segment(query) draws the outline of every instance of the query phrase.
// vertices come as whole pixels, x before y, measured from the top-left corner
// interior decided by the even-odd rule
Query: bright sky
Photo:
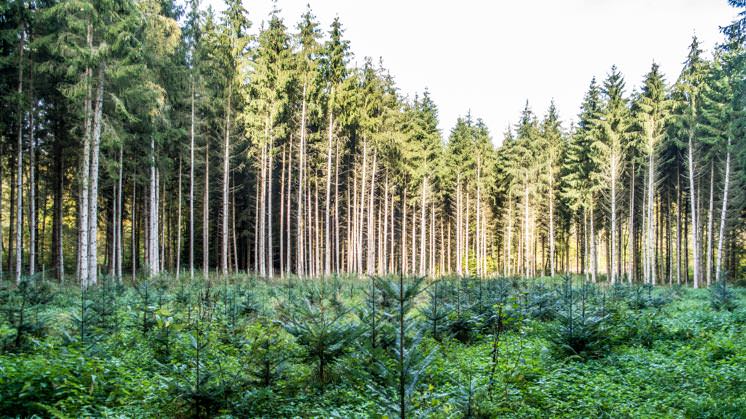
[[[364,56],[383,57],[384,66],[390,70],[403,94],[410,95],[428,88],[440,111],[440,127],[446,137],[459,116],[469,111],[486,122],[496,143],[500,142],[507,126],[516,122],[527,99],[536,114],[543,115],[553,98],[565,123],[576,117],[583,96],[592,77],[603,80],[614,63],[626,77],[628,93],[639,84],[653,62],[658,62],[669,83],[677,78],[693,34],[697,35],[708,54],[721,38],[718,28],[736,18],[735,10],[724,0],[525,0],[500,1],[378,0],[365,2],[353,0],[278,0],[286,25],[294,29],[308,1],[326,33],[335,15],[340,17],[355,56],[352,61],[361,64]],[[272,9],[272,0],[244,0],[255,32]],[[222,10],[222,0],[203,0],[218,10]]]

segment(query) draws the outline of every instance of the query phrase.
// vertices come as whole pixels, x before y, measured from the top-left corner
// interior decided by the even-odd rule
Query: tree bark
[[[731,138],[729,135],[726,152],[726,161],[724,177],[724,181],[722,205],[718,241],[718,245],[716,265],[715,267],[716,271],[715,279],[719,281],[720,280],[725,279],[721,277],[721,272],[723,257],[723,242],[726,232],[728,197],[730,177]]]
[[[194,77],[192,74],[191,83],[191,101],[190,124],[190,169],[189,202],[189,260],[190,280],[194,280],[194,201],[195,161],[195,86]]]
[[[90,242],[88,252],[88,278],[85,286],[95,285],[97,282],[97,258],[98,196],[99,158],[99,154],[101,135],[101,131],[103,123],[102,116],[103,100],[105,76],[104,72],[105,68],[104,64],[100,64],[98,70],[98,85],[96,95],[95,114],[94,112],[93,126],[90,171],[89,214],[89,232],[88,236]]]
[[[37,244],[37,230],[38,230],[36,201],[37,199],[36,191],[37,187],[36,176],[35,129],[35,114],[34,83],[33,63],[30,61],[29,70],[30,74],[29,79],[29,93],[31,101],[29,116],[29,264],[28,269],[30,278],[35,276]]]
[[[714,179],[715,175],[714,166],[714,162],[710,161],[711,168],[710,175],[709,198],[709,203],[707,217],[707,236],[706,249],[705,272],[705,279],[707,287],[711,284],[713,248],[713,223],[714,201],[714,185],[715,187]]]
[[[203,276],[205,281],[209,281],[209,142],[206,138],[205,145],[205,167],[204,180],[203,203],[203,209],[202,214],[203,218],[202,227],[203,238],[202,242],[203,252]]]
[[[696,201],[695,178],[695,167],[693,143],[693,133],[690,131],[688,141],[688,164],[690,193],[691,223],[691,235],[693,258],[693,288],[699,288],[699,273],[700,257],[699,252],[700,244],[699,246],[698,221],[697,210],[698,206]]]
[[[646,282],[651,285],[656,284],[656,268],[657,262],[655,242],[655,223],[654,210],[655,178],[654,159],[651,152],[648,159],[647,192],[647,232],[646,247],[648,266],[646,278]]]
[[[330,93],[328,106],[329,116],[327,151],[326,178],[326,193],[324,221],[324,276],[329,276],[331,272],[331,242],[330,237],[331,227],[330,223],[331,201],[331,186],[332,164],[332,151],[333,139],[334,117],[333,111],[334,91],[333,86]]]
[[[221,248],[221,275],[227,275],[228,271],[228,245],[229,213],[229,187],[230,165],[230,155],[231,151],[230,147],[231,117],[232,81],[229,81],[228,85],[226,115],[226,119],[223,155],[222,213]]]
[[[19,68],[18,73],[19,77],[18,88],[18,95],[19,99],[18,108],[18,135],[16,165],[17,163],[16,186],[16,243],[15,279],[17,284],[21,282],[22,262],[23,246],[22,248],[23,210],[23,193],[22,188],[23,166],[23,125],[25,112],[23,102],[23,65],[25,42],[25,22],[22,21],[20,25],[19,56]]]
[[[176,239],[177,243],[176,248],[176,264],[175,268],[176,274],[176,279],[180,280],[181,262],[181,251],[182,229],[182,160],[180,155],[179,160],[177,187],[178,188],[177,195],[178,204],[177,205],[177,235]]]

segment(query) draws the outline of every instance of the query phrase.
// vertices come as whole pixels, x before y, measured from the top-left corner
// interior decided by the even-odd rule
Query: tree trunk
[[[266,198],[267,208],[266,212],[267,216],[267,276],[270,278],[274,277],[274,257],[273,253],[274,249],[273,244],[273,208],[272,202],[273,190],[273,168],[274,146],[274,133],[272,128],[270,128],[269,145],[267,156],[267,167],[266,171],[267,177],[267,191]]]
[[[149,223],[148,239],[149,247],[148,257],[149,277],[153,278],[158,274],[160,265],[159,261],[158,220],[159,207],[158,204],[158,171],[156,165],[156,156],[154,138],[151,134],[151,157],[150,178]]]
[[[710,161],[711,168],[710,175],[709,200],[707,226],[707,233],[705,269],[705,279],[707,287],[711,284],[713,241],[713,229],[714,195],[714,179],[715,175],[714,166],[714,162]]]
[[[389,248],[388,245],[389,210],[389,174],[387,168],[384,183],[383,223],[381,239],[381,274],[388,274],[387,264]]]
[[[419,274],[420,276],[425,275],[426,247],[426,223],[427,201],[427,186],[428,178],[425,176],[422,183],[421,197],[420,226],[420,247]]]
[[[401,271],[403,275],[408,275],[408,271],[407,248],[406,233],[407,219],[407,188],[403,185],[402,213],[401,234],[401,257],[402,261],[401,266]]]
[[[596,237],[594,225],[594,220],[595,216],[593,203],[591,203],[590,210],[590,246],[591,268],[591,281],[596,284],[598,272],[596,241]]]
[[[727,210],[730,175],[731,138],[729,135],[726,152],[726,163],[724,177],[724,181],[722,205],[718,241],[718,245],[716,265],[715,267],[716,271],[715,279],[719,281],[725,278],[721,278],[721,272],[723,257],[723,242],[726,232],[725,230],[727,221]]]
[[[131,214],[131,273],[132,281],[134,284],[136,279],[137,261],[137,246],[136,233],[137,229],[136,208],[137,204],[136,197],[136,193],[137,185],[133,180],[132,189]]]
[[[287,200],[285,205],[286,213],[286,217],[285,222],[287,247],[285,255],[285,270],[289,275],[291,272],[292,241],[291,220],[291,216],[292,178],[293,149],[292,134],[290,140],[288,153],[287,178],[286,184],[287,186],[286,198]]]
[[[177,208],[177,235],[176,239],[177,243],[176,250],[176,265],[175,269],[176,273],[176,279],[180,280],[181,258],[182,218],[182,160],[180,156],[179,158],[178,178],[177,185],[178,190],[177,193],[177,197],[178,201]]]
[[[307,93],[307,80],[303,86],[301,114],[300,139],[300,144],[298,152],[298,168],[299,174],[297,198],[296,227],[296,238],[297,242],[296,261],[296,274],[302,277],[305,273],[304,269],[305,263],[305,245],[304,238],[306,233],[305,228],[305,224],[304,209],[303,205],[305,198],[304,194],[306,193],[305,187],[306,131]]]
[[[457,173],[456,194],[456,242],[456,272],[459,277],[463,275],[462,260],[462,211],[461,185],[460,172]]]
[[[693,133],[690,132],[688,140],[688,165],[689,175],[691,219],[692,248],[693,254],[693,288],[699,288],[699,264],[700,266],[699,252],[700,244],[699,246],[698,222],[695,183],[695,168],[693,142]]]
[[[550,265],[550,276],[553,277],[555,276],[555,238],[554,215],[554,196],[553,173],[553,169],[550,165],[549,182],[549,195],[548,199],[549,203],[549,243],[550,251],[549,249]]]
[[[335,142],[335,179],[334,208],[334,239],[335,243],[334,252],[334,272],[338,273],[340,269],[340,234],[339,201],[340,203],[339,194],[339,184],[340,162],[339,142]]]
[[[82,287],[86,287],[88,280],[88,272],[89,264],[88,260],[89,244],[89,181],[90,169],[92,110],[92,72],[90,68],[86,68],[84,75],[86,83],[86,95],[84,101],[84,129],[83,154],[81,159],[80,180],[80,192],[79,199],[80,207],[78,216],[79,220],[78,270],[78,279]],[[90,21],[87,26],[87,41],[89,49],[92,49],[92,26]]]
[[[676,200],[677,213],[676,226],[676,281],[677,285],[681,285],[681,276],[682,262],[681,258],[682,250],[682,237],[681,233],[682,221],[682,205],[681,198],[682,194],[681,187],[681,178],[679,166],[677,164],[677,172],[676,176],[677,180],[676,187],[676,191],[677,195]]]
[[[191,101],[190,124],[190,154],[189,205],[189,260],[190,280],[194,280],[194,184],[195,178],[194,174],[195,160],[195,84],[193,75],[192,74],[191,83]]]
[[[374,219],[375,203],[374,199],[377,168],[377,154],[374,149],[373,156],[373,161],[371,173],[370,190],[368,202],[367,243],[367,253],[366,257],[367,271],[368,275],[374,275],[375,257],[375,228]]]
[[[30,278],[35,274],[38,230],[36,201],[37,197],[36,191],[37,187],[36,178],[35,127],[35,114],[34,83],[33,63],[30,61],[29,70],[30,74],[29,79],[29,91],[31,102],[29,117],[29,264],[28,268]]]
[[[209,281],[209,210],[209,142],[206,138],[205,145],[205,167],[204,180],[203,203],[203,209],[202,214],[203,218],[202,227],[203,238],[202,242],[203,252],[203,276],[205,281]]]
[[[334,117],[333,111],[334,91],[333,86],[330,93],[328,106],[329,116],[327,151],[326,178],[326,195],[324,221],[324,276],[329,276],[331,272],[331,242],[330,238],[331,232],[330,218],[331,206],[331,186],[332,164],[332,151],[333,139]]]
[[[646,247],[648,266],[646,278],[646,282],[651,285],[656,285],[656,272],[657,262],[655,242],[655,228],[654,205],[655,174],[654,165],[654,159],[652,154],[650,154],[648,160],[647,191],[647,233]]]
[[[232,82],[229,81],[228,85],[226,115],[226,119],[224,143],[223,168],[222,213],[222,227],[221,234],[222,238],[221,245],[221,275],[227,275],[228,271],[228,245],[229,213],[229,189],[230,159],[231,147],[230,143],[231,119]]]
[[[98,71],[98,84],[96,96],[95,110],[93,122],[93,126],[90,171],[89,214],[89,233],[88,237],[90,242],[88,252],[88,278],[85,286],[95,285],[97,282],[97,257],[98,195],[99,155],[101,132],[103,123],[102,116],[105,69],[104,64],[100,64]]]
[[[118,219],[116,225],[117,231],[116,238],[117,236],[116,249],[116,259],[115,276],[119,282],[121,282],[122,276],[122,271],[123,245],[124,241],[122,236],[123,234],[123,226],[122,228],[123,220],[123,145],[120,143],[119,156],[119,163],[117,185],[117,195],[116,199],[117,215]]]
[[[0,162],[0,281],[4,280],[3,259],[3,230],[2,225],[3,203],[3,166]],[[0,155],[4,155],[4,149],[2,145],[0,145]],[[55,193],[55,209],[57,204],[57,193]],[[55,226],[58,219],[55,216]]]
[[[523,261],[524,265],[524,277],[529,278],[529,200],[528,177],[528,172],[524,176],[524,230],[523,235],[524,253],[524,257]]]
[[[19,68],[18,73],[19,77],[18,88],[18,133],[17,152],[16,199],[16,251],[15,274],[16,283],[20,283],[21,279],[22,265],[22,248],[23,202],[22,198],[23,194],[22,189],[23,163],[23,125],[25,112],[23,102],[23,65],[25,42],[25,22],[21,21],[20,25],[19,54]]]
[[[611,194],[610,198],[611,202],[611,226],[609,234],[610,244],[610,266],[611,266],[609,274],[611,283],[615,284],[617,279],[615,274],[616,262],[616,254],[617,246],[615,232],[616,234],[617,220],[617,211],[616,204],[617,184],[616,186],[617,178],[617,166],[616,168],[617,160],[614,155],[612,156],[611,163]]]
[[[279,215],[280,221],[279,251],[280,259],[280,277],[284,278],[285,275],[284,266],[285,251],[284,246],[285,242],[284,235],[285,219],[284,215],[285,209],[285,186],[286,158],[286,151],[284,145],[282,149],[281,170],[281,177],[280,181],[281,185],[280,204],[280,211]]]

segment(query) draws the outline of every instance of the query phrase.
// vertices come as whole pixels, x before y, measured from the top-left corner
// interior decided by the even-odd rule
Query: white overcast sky
[[[441,129],[446,137],[457,117],[469,111],[486,122],[496,143],[500,142],[507,125],[515,123],[527,99],[536,114],[543,115],[553,98],[565,122],[576,118],[580,103],[592,77],[602,80],[615,63],[626,78],[628,93],[639,84],[654,60],[659,64],[669,83],[675,80],[682,66],[692,37],[695,33],[708,55],[721,37],[718,28],[736,18],[735,9],[729,7],[726,0],[499,0],[490,1],[388,0],[363,1],[351,0],[310,0],[312,9],[326,32],[335,16],[339,15],[354,54],[353,62],[362,63],[363,57],[383,58],[384,66],[389,69],[402,93],[411,96],[427,87],[439,108]],[[257,31],[272,9],[272,0],[243,0],[253,24],[252,30]],[[280,0],[278,5],[287,24],[293,31],[309,0]],[[222,11],[222,0],[202,0]]]

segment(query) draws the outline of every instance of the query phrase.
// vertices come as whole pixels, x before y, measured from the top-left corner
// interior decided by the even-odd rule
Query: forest
[[[466,110],[448,133],[440,131],[438,107],[427,88],[415,94],[403,94],[381,58],[354,57],[340,17],[324,28],[309,7],[294,23],[282,19],[277,2],[269,16],[254,16],[248,2],[225,0],[220,12],[198,0],[3,0],[0,9],[0,417],[539,417],[743,417],[746,413],[746,121],[746,0],[728,0],[737,19],[721,23],[721,41],[709,51],[693,36],[677,77],[668,81],[655,61],[642,80],[626,80],[622,68],[609,64],[608,73],[590,79],[575,119],[563,122],[555,103],[516,104],[515,122],[502,133],[490,132],[484,121]]]

